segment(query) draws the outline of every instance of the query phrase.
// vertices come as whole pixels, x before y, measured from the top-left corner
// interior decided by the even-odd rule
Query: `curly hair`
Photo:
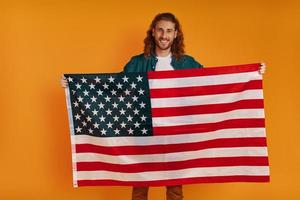
[[[179,22],[175,16],[171,13],[161,13],[157,15],[156,15],[147,31],[147,35],[145,39],[144,40],[144,56],[149,58],[151,54],[155,56],[155,46],[156,46],[154,37],[152,35],[152,31],[156,26],[157,22],[161,20],[170,21],[174,23],[175,25],[175,30],[177,30],[177,37],[175,38],[171,47],[171,52],[173,57],[174,56],[178,61],[183,56],[185,52],[184,49],[184,39],[183,34],[180,23]]]

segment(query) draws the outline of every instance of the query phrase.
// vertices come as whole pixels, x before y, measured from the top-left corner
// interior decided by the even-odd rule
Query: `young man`
[[[154,18],[147,32],[147,36],[144,41],[144,52],[139,55],[133,56],[129,62],[125,65],[124,70],[126,72],[141,72],[154,71],[173,70],[191,68],[199,68],[204,67],[192,57],[184,53],[183,33],[179,22],[173,14],[169,13],[161,13]],[[182,200],[183,198],[182,186],[178,185],[176,186],[167,186],[167,200]],[[147,200],[149,187],[133,187],[132,196],[132,200]],[[61,82],[62,87],[67,87],[68,85],[66,78],[62,75]],[[265,66],[263,64],[259,71],[259,73],[263,74],[265,70]]]
[[[185,53],[184,48],[183,37],[183,33],[179,22],[173,14],[169,13],[163,13],[157,15],[153,20],[147,32],[147,36],[144,40],[144,51],[142,54],[132,57],[130,61],[126,65],[124,68],[124,72],[141,72],[154,71],[173,70],[191,68],[199,68],[204,67],[199,63],[192,57],[184,54]],[[166,194],[167,196],[167,200],[182,200],[183,198],[182,185],[178,185],[176,186],[166,186],[167,190]],[[133,187],[132,196],[132,200],[147,200],[149,187]]]

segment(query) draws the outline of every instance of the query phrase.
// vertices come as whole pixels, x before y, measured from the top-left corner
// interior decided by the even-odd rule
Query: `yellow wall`
[[[19,1],[1,0],[0,7],[0,199],[64,199],[83,200],[130,199],[131,187],[87,187],[74,189],[72,185],[71,154],[68,123],[64,92],[59,83],[60,75],[65,72],[71,73],[82,72],[119,72],[130,57],[141,52],[146,31],[155,14],[167,11],[173,12],[181,21],[185,35],[186,51],[206,66],[229,65],[264,61],[267,66],[264,82],[268,145],[271,168],[271,183],[240,183],[188,185],[184,187],[186,200],[219,200],[300,199],[299,191],[300,167],[299,145],[300,135],[299,101],[300,85],[299,78],[300,26],[300,3],[291,0],[215,1],[178,0],[122,1],[36,0]],[[164,199],[165,188],[151,188],[150,199],[157,200]]]

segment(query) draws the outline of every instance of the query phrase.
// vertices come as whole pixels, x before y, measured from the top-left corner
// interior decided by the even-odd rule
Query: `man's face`
[[[177,30],[175,30],[175,25],[174,23],[170,21],[169,21],[162,20],[158,21],[155,28],[153,29],[152,30],[152,36],[153,36],[155,40],[156,46],[157,47],[162,50],[166,50],[170,48],[171,48],[172,44],[174,40],[177,36]]]

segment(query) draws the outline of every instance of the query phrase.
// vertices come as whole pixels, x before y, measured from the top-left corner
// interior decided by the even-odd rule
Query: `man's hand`
[[[63,74],[61,77],[61,86],[64,88],[68,87],[68,82],[65,76]]]
[[[262,76],[264,74],[266,70],[266,66],[265,63],[261,63],[260,70],[259,68],[259,72]]]

